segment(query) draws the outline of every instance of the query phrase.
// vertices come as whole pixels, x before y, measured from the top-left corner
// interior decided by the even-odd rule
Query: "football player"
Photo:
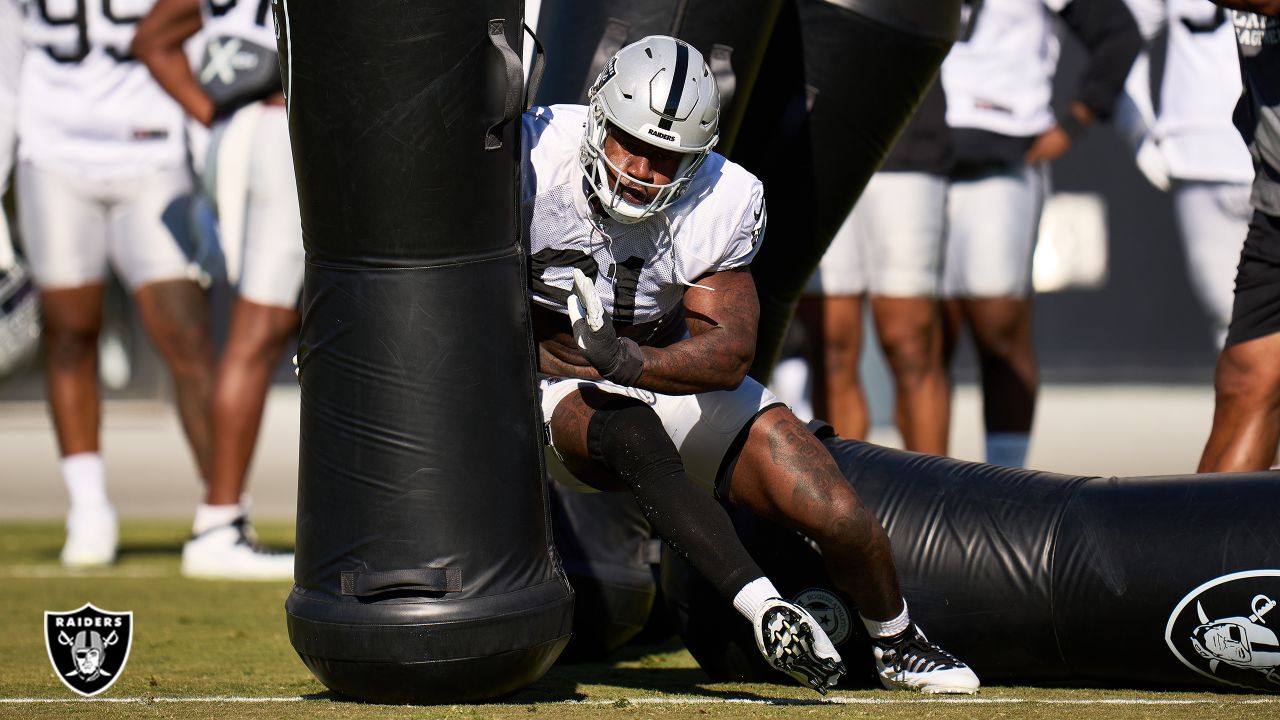
[[[941,74],[956,157],[948,199],[948,226],[943,275],[949,338],[954,339],[966,326],[972,335],[980,364],[987,462],[1019,468],[1025,464],[1038,389],[1038,374],[1032,338],[1032,256],[1047,185],[1048,163],[1064,155],[1077,135],[1096,120],[1109,118],[1142,42],[1136,23],[1121,0],[983,0],[970,3],[964,32],[943,64]],[[1054,29],[1055,15],[1082,41],[1090,54],[1087,68],[1068,110],[1055,117],[1050,101],[1059,48]]]
[[[160,84],[196,121],[214,128],[204,174],[217,206],[222,251],[236,291],[226,345],[217,367],[213,398],[213,458],[204,501],[197,507],[191,539],[183,547],[182,572],[190,577],[253,579],[291,579],[293,555],[268,551],[254,543],[243,492],[273,371],[299,324],[298,298],[303,276],[303,241],[279,66],[269,3],[244,0],[159,0],[140,24],[132,47]],[[188,39],[201,30],[204,43],[201,63],[194,73],[183,48]]]
[[[1229,11],[1206,0],[1127,0],[1148,43],[1164,31],[1165,45],[1159,112],[1151,111],[1149,64],[1136,62],[1125,89],[1136,112],[1117,114],[1117,125],[1123,116],[1137,151],[1138,167],[1158,189],[1170,191],[1194,290],[1209,315],[1216,345],[1222,347],[1230,320],[1234,278],[1252,210],[1249,201],[1253,169],[1248,150],[1230,119],[1241,92],[1239,64]]]
[[[942,355],[941,315],[938,300],[946,226],[947,176],[951,166],[952,154],[941,85],[935,81],[839,230],[809,282],[798,310],[810,335],[815,415],[829,421],[843,437],[865,439],[870,423],[860,379],[863,297],[869,298],[877,336],[894,377],[895,419],[905,450],[946,455],[950,422],[950,387]]]
[[[26,265],[20,261],[14,250],[7,213],[0,209],[0,379],[24,366],[35,356],[40,340],[40,328],[36,294]],[[18,33],[0,31],[0,198],[8,194],[13,165],[16,127],[16,93],[22,48]],[[18,6],[10,2],[0,2],[0,27],[18,28],[22,19]]]
[[[979,681],[966,665],[928,641],[912,621],[900,592],[887,536],[819,442],[767,389],[746,376],[755,350],[759,306],[749,266],[763,238],[767,215],[760,181],[716,152],[720,93],[698,50],[674,38],[653,35],[618,51],[590,89],[590,106],[561,105],[535,108],[524,116],[523,216],[530,245],[530,297],[541,371],[540,399],[548,436],[547,467],[564,486],[631,491],[658,535],[683,556],[753,625],[758,647],[770,664],[821,691],[838,680],[845,666],[816,620],[800,606],[784,601],[743,547],[715,496],[801,531],[819,545],[835,583],[855,599],[872,638],[879,676],[887,687],[936,692],[975,692]]]
[[[1232,315],[1224,348],[1219,357],[1215,374],[1215,408],[1212,429],[1199,465],[1200,472],[1263,470],[1273,463],[1280,438],[1280,366],[1274,361],[1280,351],[1280,0],[1214,0],[1230,10],[1241,64],[1244,91],[1234,119],[1248,146],[1255,170],[1251,194],[1252,215],[1237,271]]]
[[[98,565],[113,561],[117,542],[116,516],[105,490],[103,462],[99,450],[100,400],[96,367],[108,265],[112,266],[133,296],[145,328],[174,377],[178,413],[202,477],[207,479],[211,456],[208,412],[213,366],[205,292],[192,280],[185,252],[187,204],[192,187],[181,108],[166,95],[128,50],[136,23],[150,3],[113,4],[104,0],[62,3],[1,0],[20,4],[21,22],[0,22],[1,46],[20,41],[22,47],[16,92],[17,161],[16,192],[20,229],[43,312],[48,397],[71,503],[61,560],[68,565]]]

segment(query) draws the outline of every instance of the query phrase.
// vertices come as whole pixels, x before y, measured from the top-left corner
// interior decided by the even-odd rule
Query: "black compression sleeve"
[[[726,513],[709,492],[698,487],[687,476],[677,450],[654,410],[637,400],[620,396],[608,400],[593,416],[588,426],[588,449],[593,459],[606,467],[629,488],[657,535],[692,565],[730,602],[747,583],[765,575],[742,545]]]
[[[1077,94],[1077,99],[1086,106],[1100,119],[1104,120],[1110,117],[1134,59],[1142,48],[1143,42],[1135,20],[1122,0],[1073,0],[1060,12],[1060,16],[1074,34],[1081,40],[1088,50],[1089,60]]]

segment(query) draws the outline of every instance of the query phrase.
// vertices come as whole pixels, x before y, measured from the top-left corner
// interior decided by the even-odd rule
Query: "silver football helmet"
[[[699,51],[683,41],[667,36],[649,36],[619,50],[609,61],[588,93],[590,108],[579,160],[588,183],[610,216],[622,223],[635,223],[675,203],[718,140],[719,94],[715,79]],[[666,186],[645,182],[623,172],[606,157],[603,144],[611,126],[651,145],[684,155],[674,178]],[[623,197],[621,185],[624,178],[632,186],[657,189],[655,197],[645,205],[633,205]]]
[[[0,213],[0,379],[25,366],[36,354],[41,333],[41,326],[37,292],[31,277],[22,263],[14,255],[8,234],[8,229],[4,217]]]

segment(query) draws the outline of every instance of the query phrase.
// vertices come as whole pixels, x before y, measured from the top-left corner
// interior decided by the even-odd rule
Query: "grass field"
[[[178,552],[187,530],[184,523],[125,523],[119,564],[108,570],[72,574],[57,566],[62,527],[51,522],[0,525],[0,638],[0,718],[392,718],[661,718],[706,717],[798,718],[821,717],[910,718],[1196,718],[1201,719],[1280,718],[1280,697],[1262,695],[1000,687],[986,687],[974,698],[929,698],[887,691],[836,691],[826,699],[796,685],[711,683],[679,645],[627,648],[611,663],[557,665],[540,682],[500,702],[472,706],[402,707],[350,703],[332,694],[310,676],[289,645],[282,609],[288,583],[235,583],[185,580],[178,575]],[[134,638],[128,664],[117,683],[96,699],[79,700],[54,677],[43,642],[43,612],[72,610],[87,602],[111,611],[134,611]],[[267,544],[289,545],[292,528],[266,524],[258,529]]]

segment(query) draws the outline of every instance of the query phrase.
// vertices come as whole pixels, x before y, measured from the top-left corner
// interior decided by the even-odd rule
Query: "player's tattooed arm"
[[[709,274],[698,279],[697,284],[709,289],[689,287],[683,300],[690,337],[665,347],[643,347],[644,360],[643,371],[635,386],[669,394],[685,394],[737,388],[745,377],[754,359],[759,313],[759,304],[752,277],[746,267]]]
[[[160,86],[178,102],[191,117],[206,125],[212,124],[215,114],[215,103],[204,91],[193,74],[184,47],[185,41],[201,29],[203,24],[198,0],[158,0],[137,27],[131,50],[148,68]]]

